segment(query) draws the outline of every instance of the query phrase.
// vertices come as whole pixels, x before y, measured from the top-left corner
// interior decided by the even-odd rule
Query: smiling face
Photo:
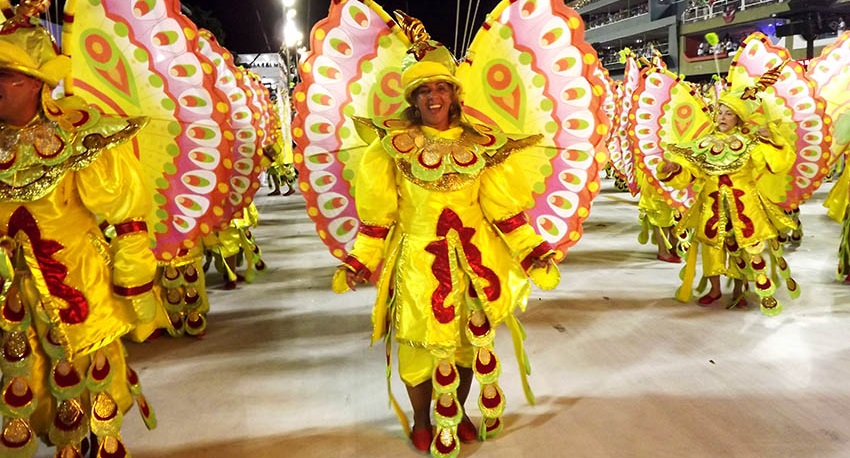
[[[718,108],[717,113],[717,127],[720,132],[725,133],[729,132],[739,124],[740,119],[733,110],[726,106],[721,104]]]
[[[450,111],[452,104],[456,97],[454,86],[450,83],[442,81],[424,83],[415,89],[412,93],[415,104],[421,115],[422,124],[439,130],[447,130],[450,126]]]
[[[0,69],[0,121],[16,126],[24,126],[37,114],[39,105],[39,93],[43,84],[40,80],[8,69]]]

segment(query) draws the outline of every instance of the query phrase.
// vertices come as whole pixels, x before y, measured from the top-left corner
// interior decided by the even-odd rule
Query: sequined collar
[[[711,134],[694,141],[678,145],[672,145],[668,148],[673,152],[681,155],[689,161],[697,165],[707,173],[713,175],[726,174],[734,172],[740,169],[749,157],[749,151],[755,144],[752,138],[743,134],[737,128],[728,134],[715,131]]]
[[[507,141],[506,136],[500,132],[487,128],[465,124],[459,124],[445,131],[441,131],[424,126],[410,125],[389,131],[382,141],[387,152],[396,159],[399,168],[408,179],[424,187],[441,190],[457,189],[472,182],[492,159],[495,154]]]
[[[31,201],[41,198],[51,191],[67,171],[84,169],[94,160],[102,149],[114,146],[133,137],[146,122],[144,118],[134,119],[99,117],[96,122],[81,130],[69,131],[63,129],[55,122],[42,115],[25,127],[15,127],[0,123],[0,198],[11,201]]]

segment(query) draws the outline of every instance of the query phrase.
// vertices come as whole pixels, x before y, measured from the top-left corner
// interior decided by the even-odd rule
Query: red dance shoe
[[[670,253],[664,255],[660,254],[657,255],[657,259],[664,262],[673,263],[681,263],[681,258],[678,256],[674,254]]]
[[[432,427],[426,427],[428,428],[415,429],[411,430],[410,439],[414,447],[418,450],[426,453],[430,451],[430,446],[432,442],[433,438]]]
[[[457,428],[457,435],[461,442],[466,443],[471,443],[477,441],[477,430],[471,420],[465,415],[463,419],[459,424]]]
[[[717,294],[716,296],[712,296],[711,293],[710,293],[701,297],[698,301],[699,305],[706,306],[710,305],[721,298],[723,294]]]

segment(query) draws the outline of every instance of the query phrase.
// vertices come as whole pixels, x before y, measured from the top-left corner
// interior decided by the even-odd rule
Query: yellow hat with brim
[[[69,58],[58,53],[51,36],[44,28],[36,26],[34,27],[19,27],[12,31],[0,33],[0,68],[16,71],[38,79],[54,87],[68,74],[71,68],[71,62]]]
[[[456,93],[460,93],[462,87],[458,79],[453,76],[452,72],[442,64],[432,61],[421,61],[412,64],[403,71],[401,80],[405,98],[409,103],[414,104],[412,95],[414,90],[425,83],[436,82],[447,82],[454,85]]]
[[[721,104],[726,106],[734,112],[742,122],[747,122],[756,107],[755,104],[749,101],[741,99],[742,92],[727,92],[722,94],[718,102]]]

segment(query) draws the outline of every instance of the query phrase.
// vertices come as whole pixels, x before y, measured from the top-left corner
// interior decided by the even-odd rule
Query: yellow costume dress
[[[78,108],[75,112],[78,124],[68,124],[69,118],[47,118],[43,113],[22,129],[0,124],[0,232],[5,250],[0,250],[2,286],[0,324],[2,388],[0,407],[4,420],[0,453],[3,457],[31,457],[37,450],[36,435],[57,446],[57,456],[79,450],[91,427],[101,446],[99,453],[125,452],[119,433],[123,416],[135,398],[149,428],[156,422],[141,392],[137,376],[125,361],[125,350],[120,339],[138,323],[151,320],[158,305],[152,283],[156,267],[144,218],[153,202],[140,177],[139,163],[127,143],[145,123],[143,119],[103,118],[93,110]],[[107,243],[98,224],[100,218],[115,226],[116,238]]]
[[[677,233],[694,228],[694,242],[689,249],[683,284],[676,297],[686,302],[690,297],[698,246],[703,250],[703,277],[721,275],[755,282],[755,292],[760,296],[762,310],[768,314],[780,313],[781,306],[773,296],[775,286],[769,275],[770,270],[762,255],[765,248],[769,249],[770,257],[776,264],[792,297],[800,293],[782,256],[781,246],[777,240],[778,233],[794,229],[794,223],[775,202],[782,199],[780,195],[784,190],[780,184],[795,159],[795,152],[788,144],[773,144],[770,140],[745,134],[737,128],[728,133],[714,132],[693,142],[670,146],[664,158],[682,166],[681,171],[670,175],[659,174],[664,182],[675,188],[684,188],[692,183],[698,194],[694,203],[685,213],[675,229]],[[727,253],[731,258],[727,265]]]
[[[497,384],[499,367],[493,348],[495,328],[506,322],[519,346],[521,332],[513,312],[525,308],[531,288],[526,272],[531,268],[531,260],[551,253],[551,248],[527,222],[523,212],[532,193],[520,188],[520,165],[510,157],[511,152],[537,141],[535,137],[514,141],[497,132],[479,133],[482,127],[461,123],[445,131],[398,121],[364,152],[354,184],[357,210],[363,224],[345,264],[350,270],[370,275],[384,262],[377,281],[378,293],[373,312],[373,341],[391,335],[399,342],[399,372],[405,383],[412,387],[433,378],[437,393],[451,393],[457,385],[455,364],[472,368],[483,389],[479,401],[485,421],[482,425],[483,434],[494,434],[500,430],[504,396]],[[439,402],[435,409],[438,427],[450,426],[463,412]]]
[[[648,181],[644,172],[640,169],[636,168],[634,173],[640,190],[639,195],[638,207],[639,211],[639,218],[642,228],[639,238],[640,244],[646,244],[650,239],[650,235],[654,232],[656,228],[662,229],[672,227],[676,222],[676,210],[669,205],[664,197],[656,193],[654,188]],[[668,244],[667,249],[676,248],[677,240],[663,240],[664,243]],[[671,253],[676,254],[675,249]],[[662,236],[665,234],[661,231]]]

